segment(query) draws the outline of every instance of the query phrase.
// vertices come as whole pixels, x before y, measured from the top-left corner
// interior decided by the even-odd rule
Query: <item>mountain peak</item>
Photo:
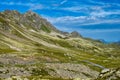
[[[72,31],[74,32],[71,32],[71,37],[83,37],[80,35],[81,34],[76,31]]]
[[[28,11],[24,14],[31,15],[35,15],[36,13],[30,10]]]
[[[9,14],[21,14],[16,10],[6,10],[2,13]]]
[[[42,18],[41,16],[34,12],[30,10],[28,11],[23,15],[29,16],[33,16],[37,17]]]

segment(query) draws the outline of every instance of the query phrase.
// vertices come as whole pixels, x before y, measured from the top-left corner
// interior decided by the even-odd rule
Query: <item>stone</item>
[[[104,69],[101,71],[101,75],[103,72],[103,74],[110,71],[110,69]]]

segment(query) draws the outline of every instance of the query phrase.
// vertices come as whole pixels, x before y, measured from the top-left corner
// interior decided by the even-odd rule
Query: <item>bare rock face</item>
[[[54,32],[61,32],[58,30],[50,23],[45,19],[38,15],[38,14],[31,11],[27,11],[26,13],[22,14],[15,10],[5,10],[4,12],[0,12],[0,16],[2,21],[7,22],[6,24],[4,24],[4,27],[6,28],[8,26],[5,26],[6,25],[9,25],[7,23],[10,23],[8,22],[13,23],[14,23],[18,26],[21,27],[21,24],[23,28],[23,26],[27,29],[32,29],[36,31],[43,31],[48,33],[49,31],[49,33],[53,31]]]
[[[76,31],[74,31],[69,35],[74,38],[79,37],[83,37]]]

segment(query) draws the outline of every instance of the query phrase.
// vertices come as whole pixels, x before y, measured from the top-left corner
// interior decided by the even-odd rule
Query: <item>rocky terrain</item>
[[[7,11],[1,12],[0,13],[0,76],[1,80],[120,80],[120,45],[116,44],[105,44],[98,40],[94,40],[89,38],[85,38],[75,31],[71,32],[72,33],[63,32],[57,29],[50,23],[48,21],[37,14],[31,11],[25,12],[27,13],[22,14],[17,11],[5,10]]]

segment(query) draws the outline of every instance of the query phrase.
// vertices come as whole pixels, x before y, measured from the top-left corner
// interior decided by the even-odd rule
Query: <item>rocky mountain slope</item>
[[[87,80],[91,80],[98,79],[97,77],[102,78],[98,76],[102,69],[103,70],[111,68],[115,69],[119,67],[120,67],[120,46],[115,44],[105,44],[100,41],[82,37],[79,33],[75,32],[75,31],[71,33],[63,32],[58,30],[51,24],[48,21],[37,14],[33,12],[29,11],[23,14],[19,13],[20,12],[7,10],[3,12],[0,12],[0,78],[2,79],[17,78],[21,78],[26,80],[39,79],[60,80],[73,80],[71,79],[79,80],[83,79]],[[116,78],[120,78],[120,75],[119,77]]]

